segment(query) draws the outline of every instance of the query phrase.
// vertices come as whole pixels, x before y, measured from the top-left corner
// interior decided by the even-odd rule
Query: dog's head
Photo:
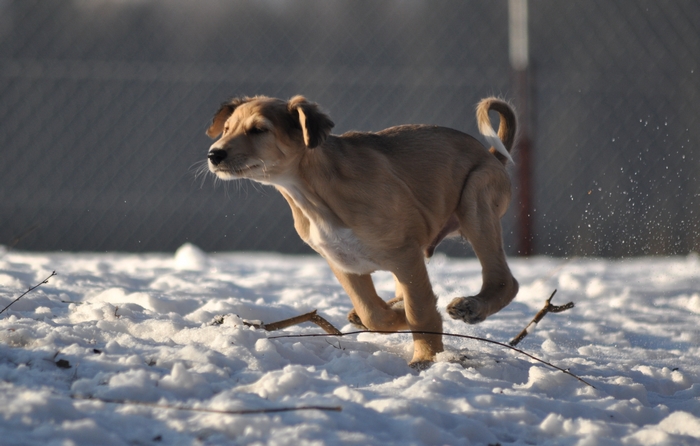
[[[334,124],[329,117],[321,112],[317,104],[309,102],[303,96],[297,96],[287,101],[267,97],[237,98],[223,104],[214,116],[212,123],[206,133],[212,138],[220,137],[210,148],[208,154],[209,169],[223,180],[246,178],[265,183],[274,183],[276,178],[283,176],[296,166],[306,151],[322,144],[329,134]]]

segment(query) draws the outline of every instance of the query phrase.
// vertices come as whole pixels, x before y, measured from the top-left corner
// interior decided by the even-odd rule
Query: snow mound
[[[175,253],[174,260],[176,268],[182,270],[193,270],[198,271],[206,268],[208,264],[207,255],[200,249],[194,245],[189,243],[184,243]]]

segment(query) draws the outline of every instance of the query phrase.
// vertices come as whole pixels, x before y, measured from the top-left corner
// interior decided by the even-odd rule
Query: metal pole
[[[531,112],[530,89],[531,74],[529,57],[528,10],[527,0],[509,0],[509,53],[512,72],[512,80],[519,123],[519,135],[516,147],[517,161],[516,165],[518,181],[519,200],[517,213],[518,237],[518,254],[522,256],[529,256],[534,254],[533,214],[534,210],[532,164],[533,166],[530,121]]]

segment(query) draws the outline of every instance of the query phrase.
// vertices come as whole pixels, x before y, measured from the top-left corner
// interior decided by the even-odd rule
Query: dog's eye
[[[254,135],[257,134],[261,134],[267,132],[268,130],[267,128],[256,126],[254,126],[249,129],[247,133],[250,134]]]

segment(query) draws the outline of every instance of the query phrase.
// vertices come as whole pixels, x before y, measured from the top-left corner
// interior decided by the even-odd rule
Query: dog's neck
[[[336,213],[329,206],[328,202],[325,198],[330,191],[327,181],[319,183],[318,178],[319,174],[327,170],[328,160],[322,146],[308,151],[283,175],[277,176],[270,184],[291,198],[298,207],[312,220],[325,220],[335,224],[342,224]]]
[[[339,218],[330,208],[322,196],[317,190],[312,183],[297,175],[291,176],[292,175],[278,178],[274,185],[281,192],[292,199],[295,205],[312,221],[328,221],[334,223],[339,223]]]

